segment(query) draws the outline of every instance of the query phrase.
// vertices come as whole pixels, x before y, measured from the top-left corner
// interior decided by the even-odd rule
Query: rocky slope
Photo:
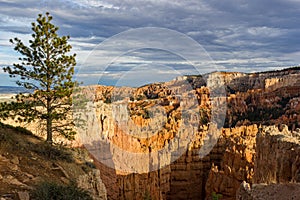
[[[251,188],[250,185],[245,182],[243,182],[240,189],[237,193],[237,200],[260,200],[271,199],[288,200],[299,199],[300,197],[300,184],[298,183],[275,184],[253,184]]]
[[[100,178],[100,171],[92,167],[87,153],[84,149],[67,150],[48,146],[40,139],[24,129],[18,128],[18,129],[7,126],[1,124],[0,131],[0,200],[9,200],[14,199],[27,200],[31,199],[31,191],[35,189],[41,182],[52,182],[63,185],[68,184],[73,181],[75,181],[79,187],[89,192],[94,199],[107,199],[105,186]]]

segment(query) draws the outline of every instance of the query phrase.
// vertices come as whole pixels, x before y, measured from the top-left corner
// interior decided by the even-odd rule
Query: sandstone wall
[[[292,132],[289,131],[287,126],[283,125],[282,127],[271,126],[266,128],[257,136],[256,147],[256,152],[253,183],[279,183],[300,182],[300,134],[299,130]]]
[[[132,174],[124,174],[116,170],[110,169],[101,163],[97,163],[97,167],[101,169],[101,178],[108,189],[107,194],[109,199],[142,199],[148,192],[153,199],[210,199],[212,192],[218,193],[229,199],[234,199],[236,191],[243,180],[248,181],[252,179],[254,165],[253,160],[255,137],[258,130],[256,124],[248,127],[246,126],[229,129],[223,129],[221,136],[216,145],[208,155],[201,159],[199,156],[199,150],[203,144],[201,140],[195,141],[186,152],[170,165],[162,168],[158,170],[147,173],[141,174],[136,173]]]
[[[90,193],[94,200],[107,200],[107,191],[105,186],[103,183],[103,182],[100,177],[100,171],[95,169],[92,171],[78,177],[77,182],[78,187],[82,188]]]
[[[257,134],[256,141],[256,150],[254,166],[254,173],[252,181],[247,181],[252,184],[248,184],[245,180],[241,185],[237,193],[236,199],[241,200],[251,200],[274,199],[278,199],[287,200],[300,198],[300,144],[300,129],[291,132],[286,125],[280,125],[278,126],[271,126],[265,127]]]
[[[221,194],[223,199],[235,199],[236,192],[239,188],[241,183],[245,180],[249,182],[252,181],[254,165],[255,145],[255,141],[258,130],[256,124],[251,126],[247,126],[237,127],[233,129],[224,129],[224,138],[223,138],[225,146],[225,152],[223,152],[221,164],[219,166],[213,165],[209,173],[205,188],[206,192],[206,199],[211,199],[212,193]]]

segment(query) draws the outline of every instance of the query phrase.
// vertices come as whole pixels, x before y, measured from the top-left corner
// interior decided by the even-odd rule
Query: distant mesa
[[[26,92],[30,92],[30,90],[28,90],[22,87],[10,86],[0,86],[0,94],[15,94],[23,92],[24,93]]]

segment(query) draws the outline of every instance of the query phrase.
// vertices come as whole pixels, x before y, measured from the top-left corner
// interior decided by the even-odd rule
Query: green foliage
[[[72,154],[69,149],[65,148],[66,147],[51,145],[47,143],[46,143],[42,145],[40,144],[32,144],[31,149],[32,147],[32,151],[48,159],[53,160],[60,160],[70,162],[74,162],[74,159]]]
[[[212,192],[212,200],[220,200],[222,198],[222,194],[218,194],[214,192]]]
[[[52,144],[52,137],[54,132],[64,136],[68,139],[74,139],[75,133],[73,129],[73,121],[68,119],[71,110],[72,100],[71,96],[73,88],[79,83],[72,80],[76,63],[75,58],[75,54],[71,55],[67,54],[71,51],[72,46],[68,44],[69,36],[58,37],[57,32],[59,28],[51,23],[52,17],[47,12],[46,15],[39,14],[36,23],[32,23],[32,38],[29,42],[29,46],[27,46],[18,38],[11,39],[10,42],[15,45],[14,50],[23,55],[19,59],[20,63],[16,63],[11,67],[9,66],[4,68],[4,71],[8,73],[11,77],[18,77],[16,84],[29,90],[33,90],[34,92],[27,94],[20,93],[15,97],[15,101],[1,103],[0,108],[0,117],[5,119],[10,117],[20,122],[30,122],[37,120],[46,126],[47,136],[47,141]]]
[[[41,182],[32,192],[32,199],[35,200],[92,200],[92,198],[88,193],[88,192],[80,188],[73,182],[66,186],[60,185],[56,183],[50,182]]]

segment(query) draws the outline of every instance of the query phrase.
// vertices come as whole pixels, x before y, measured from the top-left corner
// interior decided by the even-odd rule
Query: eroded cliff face
[[[90,107],[97,114],[89,116],[93,121],[86,131],[88,138],[101,137],[103,141],[108,142],[105,148],[95,150],[106,154],[100,158],[110,160],[110,167],[104,162],[97,162],[98,168],[102,169],[102,179],[107,187],[112,189],[108,192],[109,199],[142,199],[149,196],[155,199],[211,199],[213,193],[221,194],[223,199],[235,199],[236,192],[243,181],[252,183],[254,174],[256,149],[256,134],[262,131],[261,125],[278,124],[285,123],[294,131],[298,126],[300,107],[298,103],[300,90],[299,69],[273,72],[251,74],[235,73],[215,73],[210,80],[208,75],[181,77],[171,82],[151,84],[138,88],[118,88],[102,86],[91,86],[86,94],[93,102]],[[225,128],[221,129],[215,128],[211,132],[213,113],[221,112],[223,103],[228,103],[224,118]],[[120,147],[122,151],[139,153],[150,155],[141,159],[117,151],[114,146]],[[213,93],[221,93],[224,86],[226,98],[215,98]],[[212,151],[203,157],[199,156],[203,150],[202,148],[207,148]],[[212,141],[217,136],[217,142],[211,147],[204,145]],[[156,153],[167,147],[170,151],[164,154]],[[137,165],[140,169],[134,169]],[[219,133],[215,135],[210,132]],[[218,107],[213,111],[213,107]],[[178,152],[180,148],[184,150]]]
[[[289,128],[285,125],[277,127],[278,126],[271,126],[264,129],[261,133],[257,135],[256,142],[256,155],[255,162],[253,183],[279,183],[300,182],[300,130],[298,129],[292,132],[287,129]]]
[[[211,199],[212,193],[221,194],[223,199],[235,199],[236,192],[239,188],[242,181],[251,182],[253,177],[254,167],[255,146],[256,136],[258,129],[256,125],[251,125],[249,126],[245,126],[237,127],[233,129],[224,129],[225,134],[225,138],[221,138],[218,140],[224,140],[225,146],[225,152],[222,152],[221,161],[219,166],[213,165],[209,173],[205,188],[206,192],[206,199]]]
[[[181,147],[187,150],[177,159],[172,160],[172,155],[163,159],[175,161],[168,165],[157,166],[158,170],[143,174],[138,173],[125,175],[116,169],[114,181],[120,186],[117,198],[126,199],[139,199],[147,192],[157,199],[209,199],[213,192],[222,194],[225,199],[234,199],[236,191],[242,181],[252,182],[254,171],[255,143],[260,124],[264,125],[285,123],[294,131],[298,126],[300,108],[299,101],[300,82],[298,69],[282,71],[250,74],[236,73],[220,73],[214,77],[214,82],[226,86],[227,106],[225,127],[236,127],[220,129],[221,135],[217,143],[209,154],[200,159],[199,154],[200,149],[205,143],[209,127],[208,123],[212,118],[212,106],[217,105],[212,103],[207,76],[190,76],[182,77],[170,82],[147,85],[138,89],[128,88],[118,88],[98,86],[93,89],[96,93],[94,100],[98,119],[95,123],[100,125],[100,134],[116,145],[130,151],[146,153],[155,152],[170,144],[174,140],[180,143],[178,135],[184,134],[189,135],[192,131],[193,139],[185,143]],[[200,122],[195,130],[193,126],[184,130],[180,129],[185,117],[192,126]],[[198,111],[200,116],[182,112],[182,106],[186,106],[184,111]],[[146,170],[160,163],[154,160],[145,160],[150,163]],[[218,105],[225,101],[221,98],[216,101]],[[114,164],[122,159],[115,157]],[[128,159],[128,162],[139,162],[141,161]],[[107,114],[109,113],[118,113],[118,116]],[[196,105],[193,96],[197,100]],[[126,110],[122,114],[121,110]]]
[[[109,199],[143,199],[148,195],[155,199],[187,199],[200,199],[204,194],[204,181],[210,168],[209,156],[201,161],[198,154],[199,149],[202,145],[209,128],[206,124],[209,119],[207,112],[210,106],[207,88],[198,88],[199,96],[195,90],[188,89],[182,84],[173,85],[172,93],[169,87],[159,84],[136,89],[128,88],[116,89],[112,91],[110,87],[103,87],[99,86],[91,89],[97,93],[90,108],[95,112],[85,113],[86,119],[90,119],[91,124],[87,126],[82,141],[95,158],[96,166],[101,169],[102,180],[110,190],[107,191]],[[129,156],[131,152],[145,155],[143,158]],[[106,144],[101,147],[96,142],[97,138]],[[121,148],[122,152],[118,152],[116,146]],[[129,99],[123,96],[130,94]],[[197,115],[199,108],[201,109],[201,113]]]
[[[108,199],[143,199],[150,196],[154,199],[210,199],[213,193],[222,194],[222,199],[235,199],[235,194],[243,180],[252,184],[253,180],[257,182],[264,176],[259,175],[260,171],[268,173],[267,180],[298,180],[297,170],[299,166],[298,161],[294,160],[292,155],[300,154],[293,145],[287,146],[291,149],[286,152],[278,151],[278,155],[273,152],[274,148],[282,149],[283,142],[275,143],[272,138],[255,136],[267,131],[260,126],[286,123],[291,131],[299,128],[300,112],[300,69],[290,69],[277,72],[256,73],[252,74],[236,73],[214,73],[210,80],[208,75],[198,76],[185,76],[169,82],[152,84],[137,88],[117,88],[110,86],[91,86],[83,88],[83,95],[89,102],[83,118],[90,123],[77,139],[77,144],[84,144],[94,158],[95,163],[101,172],[101,177],[107,189]],[[262,168],[269,158],[275,162],[269,165],[276,169],[276,173]],[[138,153],[147,157],[132,157],[129,153]],[[225,128],[217,127],[219,121]],[[284,172],[283,167],[288,167],[289,172]],[[282,160],[286,156],[291,159]],[[267,144],[272,146],[263,146]]]
[[[237,199],[242,200],[278,199],[299,199],[300,197],[300,154],[300,132],[299,128],[294,131],[289,131],[287,125],[282,125],[278,126],[273,126],[265,127],[257,134],[256,141],[256,150],[254,166],[254,173],[252,181],[248,181],[250,184],[243,182],[240,187],[239,191],[237,193]]]
[[[300,125],[298,123],[300,119],[299,110],[300,76],[298,70],[284,70],[286,71],[259,73],[242,76],[231,81],[227,81],[229,91],[227,116],[225,124],[225,127],[229,127],[236,126],[254,124],[252,123],[268,125],[284,123],[288,125],[290,129],[294,129]]]
[[[106,196],[107,191],[105,186],[103,183],[103,182],[100,177],[100,171],[97,169],[95,169],[85,174],[78,177],[77,182],[78,187],[82,188],[89,192],[91,196],[94,200],[107,200],[107,194]]]
[[[102,179],[106,185],[106,187],[112,189],[107,192],[109,199],[143,199],[148,192],[153,199],[198,199],[211,198],[213,192],[215,192],[229,198],[234,199],[236,190],[239,188],[240,184],[243,180],[252,181],[254,164],[253,160],[254,152],[255,135],[257,134],[258,129],[256,125],[250,126],[245,126],[229,129],[222,129],[220,138],[210,153],[202,159],[199,156],[199,151],[203,142],[194,142],[193,146],[182,155],[174,162],[158,170],[147,173],[140,174],[136,173],[125,175],[102,164],[97,162],[97,165],[101,170]],[[111,173],[104,173],[108,171],[109,169]]]

